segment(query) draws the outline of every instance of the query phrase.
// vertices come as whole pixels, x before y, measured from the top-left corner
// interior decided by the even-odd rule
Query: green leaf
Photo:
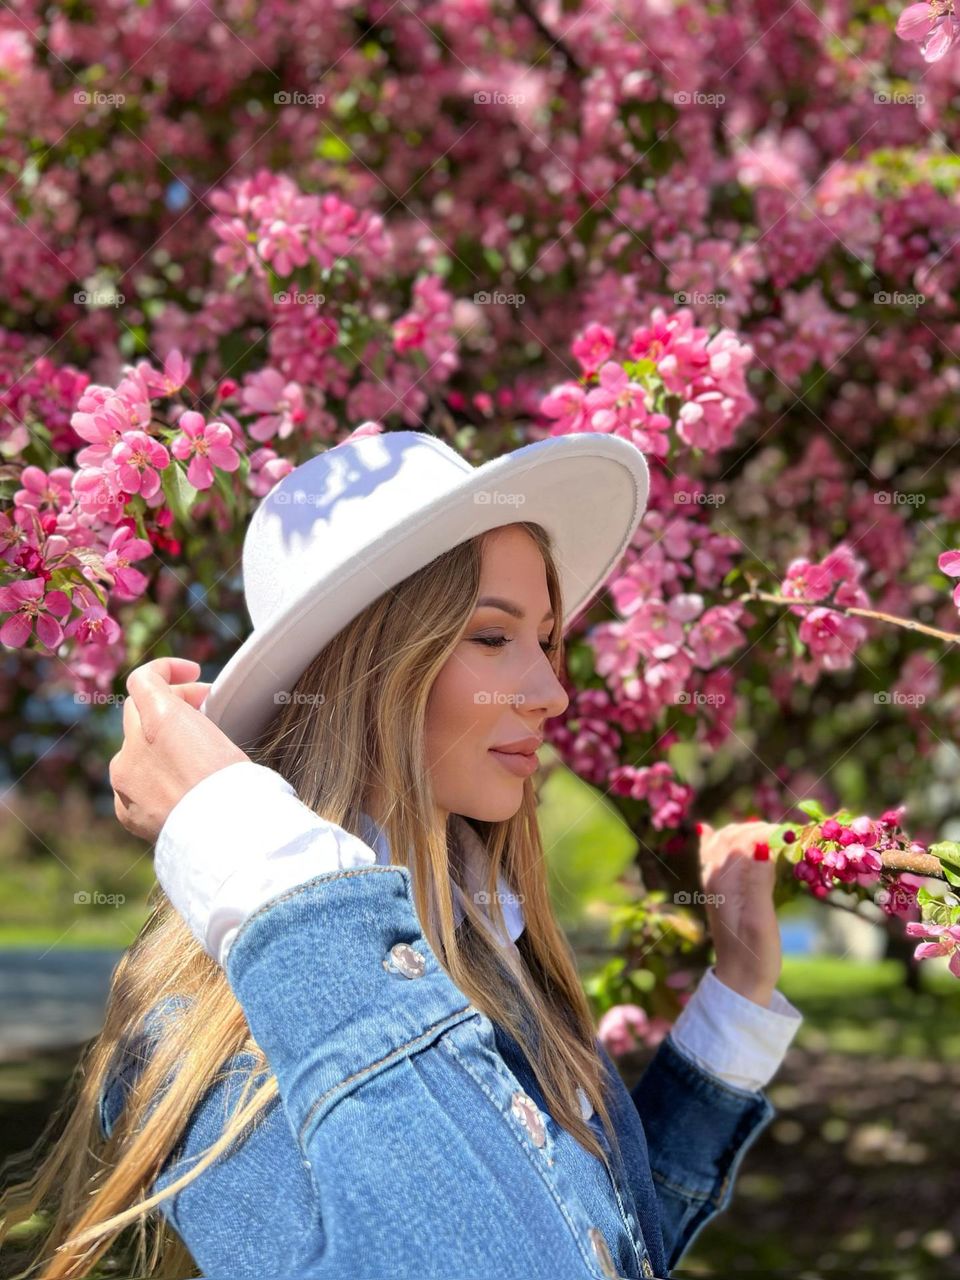
[[[798,658],[802,658],[805,653],[805,646],[799,635],[799,630],[792,618],[787,621],[787,632],[793,655]]]
[[[316,157],[336,161],[345,161],[351,158],[352,153],[348,145],[335,136],[331,134],[322,139],[315,149]]]
[[[930,846],[928,852],[939,859],[943,863],[947,863],[960,867],[960,843],[953,841],[942,841]]]
[[[631,985],[640,991],[645,992],[651,991],[656,986],[656,977],[654,973],[648,969],[637,969],[630,973],[628,980]]]
[[[823,822],[827,820],[829,815],[824,810],[821,804],[816,799],[806,799],[797,803],[795,807],[816,821]]]
[[[953,886],[960,887],[960,875],[950,870],[948,867],[944,866],[943,871],[947,881]]]
[[[190,515],[191,509],[197,497],[198,491],[188,482],[184,473],[177,465],[171,464],[162,473],[163,489],[167,502],[179,523],[188,531],[195,531],[195,523]]]

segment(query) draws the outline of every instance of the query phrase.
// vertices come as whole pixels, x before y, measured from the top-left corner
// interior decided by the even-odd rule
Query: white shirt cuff
[[[376,863],[376,852],[352,833],[320,817],[299,799],[292,785],[277,771],[251,761],[238,761],[212,773],[190,789],[171,810],[156,841],[155,868],[160,885],[202,946],[221,966],[239,926],[258,908],[277,895],[324,872]]]
[[[704,974],[697,988],[672,1027],[670,1034],[677,1047],[700,1066],[735,1087],[756,1091],[762,1089],[775,1075],[802,1021],[802,1014],[775,988],[768,1008],[738,993],[717,978],[712,965]]]

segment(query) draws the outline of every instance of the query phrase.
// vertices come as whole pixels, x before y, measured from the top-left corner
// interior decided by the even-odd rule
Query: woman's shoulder
[[[106,1139],[110,1137],[132,1088],[149,1061],[166,1025],[193,1002],[193,998],[181,994],[165,995],[151,1005],[135,1027],[116,1046],[99,1094],[98,1105],[101,1131]],[[224,1069],[241,1068],[252,1068],[258,1059],[249,1051],[239,1051],[224,1064]]]

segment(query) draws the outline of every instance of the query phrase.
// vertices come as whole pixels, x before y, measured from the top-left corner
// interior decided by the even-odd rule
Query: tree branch
[[[531,0],[516,0],[518,8],[536,28],[543,38],[547,40],[552,48],[556,47],[562,54],[571,70],[578,75],[582,74],[582,68],[563,40],[556,38],[537,13]]]
[[[921,623],[914,620],[887,613],[854,606],[844,606],[822,601],[811,601],[782,596],[778,594],[756,590],[752,590],[740,595],[738,599],[744,602],[755,601],[792,606],[796,605],[827,608],[851,616],[862,617],[884,622],[939,639],[951,644],[960,643],[960,633],[947,632]]]

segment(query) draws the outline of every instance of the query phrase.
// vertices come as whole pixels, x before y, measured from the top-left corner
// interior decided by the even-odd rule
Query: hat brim
[[[434,501],[427,501],[413,516],[396,522],[388,544],[381,538],[338,569],[335,579],[319,585],[306,604],[301,600],[274,618],[268,630],[254,630],[227,662],[212,684],[200,709],[240,747],[253,745],[302,673],[325,644],[380,595],[455,545],[494,528],[524,520],[542,525],[551,536],[564,604],[562,628],[565,632],[597,594],[621,558],[646,509],[650,476],[643,453],[626,438],[583,432],[547,438],[522,447],[464,473],[463,483]]]

